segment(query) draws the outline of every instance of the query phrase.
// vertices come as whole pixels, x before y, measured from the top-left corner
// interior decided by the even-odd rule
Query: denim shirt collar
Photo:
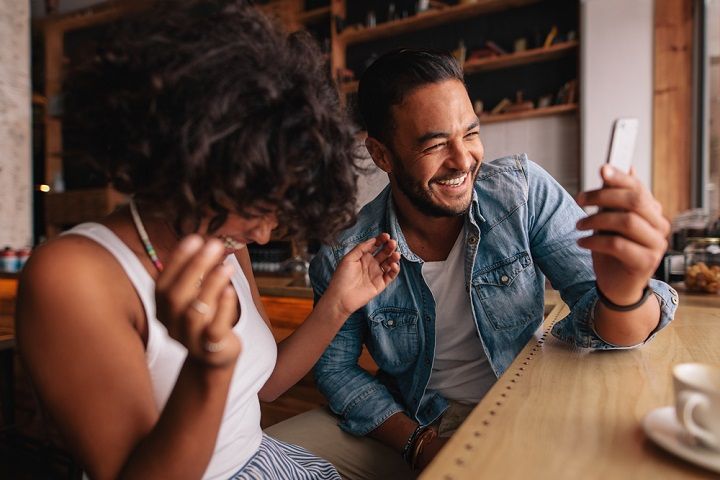
[[[385,204],[386,208],[385,214],[386,218],[386,228],[391,237],[397,241],[399,253],[409,261],[419,263],[424,263],[422,259],[415,254],[410,248],[400,226],[393,198],[391,186],[389,184],[381,194],[386,196]],[[480,212],[480,209],[477,192],[473,187],[472,194],[471,204],[465,219],[466,226],[468,222],[476,228],[479,229],[478,223],[484,223],[485,219]]]

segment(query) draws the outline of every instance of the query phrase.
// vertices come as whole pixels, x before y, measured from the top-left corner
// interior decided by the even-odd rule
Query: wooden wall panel
[[[692,62],[693,0],[655,0],[655,38],[653,156],[653,193],[663,206],[665,215],[670,218],[691,206],[692,96]]]

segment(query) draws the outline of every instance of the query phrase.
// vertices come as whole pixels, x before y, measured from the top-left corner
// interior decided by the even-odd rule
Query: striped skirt
[[[286,443],[263,434],[263,438],[258,450],[242,468],[230,480],[342,480],[335,468],[327,461],[298,446]]]

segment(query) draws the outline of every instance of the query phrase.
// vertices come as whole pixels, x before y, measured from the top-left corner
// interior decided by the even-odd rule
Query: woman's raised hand
[[[237,308],[237,297],[230,283],[230,277],[233,271],[232,267],[222,264],[225,251],[222,242],[216,239],[204,240],[198,235],[190,235],[182,240],[170,257],[165,268],[160,274],[156,283],[156,293],[157,317],[166,327],[170,336],[185,346],[191,357],[210,366],[219,367],[233,365],[241,350],[240,339],[233,333],[232,328],[239,315]]]
[[[366,304],[370,300],[381,292],[396,278],[400,271],[400,254],[396,251],[397,243],[386,232],[359,244],[344,256],[336,270],[323,297],[335,298],[341,311],[346,317]]]

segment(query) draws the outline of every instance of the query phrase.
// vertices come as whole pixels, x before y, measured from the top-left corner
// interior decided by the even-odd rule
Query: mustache
[[[454,171],[453,173],[435,177],[431,178],[430,183],[442,181],[449,181],[454,180],[463,176],[464,175],[469,175],[473,177],[479,172],[480,162],[476,162],[476,164],[470,169],[466,171]]]

